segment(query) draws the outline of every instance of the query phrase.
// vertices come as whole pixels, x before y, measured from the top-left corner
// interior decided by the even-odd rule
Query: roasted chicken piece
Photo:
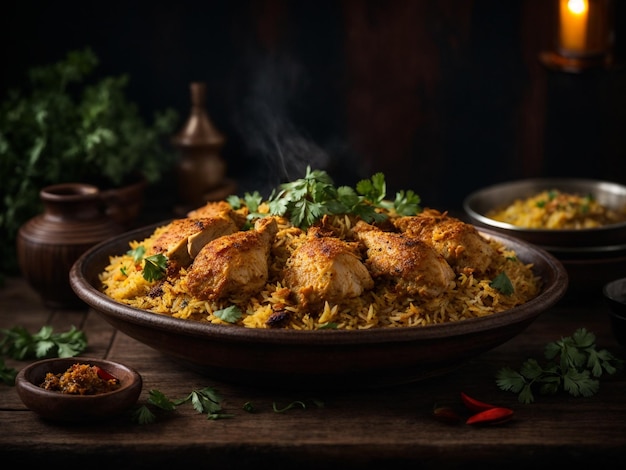
[[[497,256],[497,252],[487,240],[481,236],[475,227],[458,219],[433,209],[429,209],[416,216],[401,217],[393,221],[395,226],[405,234],[420,239],[434,248],[437,252],[441,254],[457,273],[464,273],[468,275],[473,273],[482,274],[486,273],[492,262]]]
[[[211,201],[200,207],[187,213],[187,218],[203,218],[226,217],[231,218],[240,230],[246,222],[246,215],[235,211],[227,201]]]
[[[306,241],[296,249],[286,263],[284,278],[285,283],[293,292],[301,305],[314,307],[322,304],[326,301],[336,303],[345,298],[352,298],[360,296],[364,291],[370,289],[374,286],[374,282],[367,269],[360,259],[358,244],[348,242],[332,236],[324,236],[321,230],[316,227],[311,227],[308,232]]]
[[[162,253],[167,256],[170,263],[183,267],[187,267],[197,255],[202,248],[210,241],[222,236],[236,232],[238,228],[232,219],[224,216],[217,216],[209,218],[195,218],[175,219],[167,226],[165,230],[155,241],[152,247],[152,253]]]
[[[397,291],[424,297],[436,297],[452,286],[455,279],[455,273],[443,257],[430,246],[422,241],[399,233],[384,231],[360,220],[353,229],[355,236],[367,247],[367,258],[365,263],[374,278],[383,278],[394,281]]]
[[[195,258],[189,270],[187,278],[187,286],[190,293],[197,298],[207,300],[215,300],[231,296],[235,298],[246,298],[258,292],[267,283],[270,250],[273,239],[279,229],[274,218],[268,217],[256,221],[254,229],[247,231],[241,231],[215,239],[204,246]]]

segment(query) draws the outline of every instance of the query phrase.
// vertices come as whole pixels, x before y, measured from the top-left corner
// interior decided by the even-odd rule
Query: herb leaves
[[[562,390],[576,397],[581,396],[590,397],[599,391],[599,379],[604,373],[613,374],[624,365],[623,361],[615,357],[605,349],[597,350],[595,344],[596,336],[584,328],[580,328],[571,336],[547,344],[545,348],[545,357],[547,361],[542,365],[535,359],[528,359],[522,365],[520,370],[516,371],[509,367],[505,367],[499,370],[496,376],[496,383],[500,389],[518,394],[518,401],[527,404],[535,401],[534,391],[538,388],[541,395],[553,395]]]
[[[386,200],[386,185],[383,173],[377,173],[369,179],[359,181],[355,188],[347,186],[335,187],[329,175],[324,170],[312,170],[308,166],[304,178],[280,185],[268,198],[269,214],[288,217],[293,225],[305,229],[312,225],[325,215],[350,214],[358,216],[367,222],[380,222],[388,217],[376,209],[381,208],[394,210],[401,215],[415,215],[421,211],[420,197],[412,191],[398,192],[393,201]],[[264,216],[257,212],[261,199],[258,193],[250,194],[246,193],[243,199],[253,217]],[[229,197],[228,202],[234,207],[239,207],[240,201]]]

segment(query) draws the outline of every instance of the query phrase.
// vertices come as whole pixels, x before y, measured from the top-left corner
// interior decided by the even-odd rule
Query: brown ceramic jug
[[[77,183],[66,183],[43,188],[39,194],[44,206],[43,213],[32,218],[20,227],[17,237],[17,258],[23,276],[40,295],[45,305],[50,308],[78,308],[86,306],[72,290],[69,280],[69,273],[73,264],[87,249],[108,238],[123,232],[122,228],[104,213],[104,206],[97,186]]]

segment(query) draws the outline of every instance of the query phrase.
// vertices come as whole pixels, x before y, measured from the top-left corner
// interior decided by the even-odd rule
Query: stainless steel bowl
[[[542,247],[554,253],[588,256],[610,256],[617,254],[626,253],[626,222],[588,229],[529,229],[497,221],[486,216],[490,211],[507,206],[516,200],[530,197],[544,190],[556,189],[563,192],[584,195],[591,194],[601,204],[610,209],[621,210],[626,206],[626,186],[612,182],[577,178],[538,178],[513,181],[494,185],[472,192],[463,202],[464,210],[474,224],[490,228],[502,233],[517,237]]]
[[[626,271],[626,222],[613,224],[598,228],[558,230],[552,229],[529,229],[497,221],[486,216],[490,211],[507,206],[516,200],[530,197],[544,190],[556,189],[565,192],[583,195],[592,194],[599,203],[610,209],[619,210],[626,207],[626,186],[612,182],[577,178],[537,178],[512,181],[493,185],[476,191],[467,196],[463,203],[464,210],[472,223],[480,227],[486,227],[500,233],[524,240],[545,249],[561,261],[569,276],[569,284],[568,297],[600,293],[603,284],[614,278],[619,277]]]

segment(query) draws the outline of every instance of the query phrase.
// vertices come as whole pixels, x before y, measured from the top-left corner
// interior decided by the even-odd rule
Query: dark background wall
[[[230,177],[237,180],[240,191],[268,190],[282,181],[303,176],[305,165],[327,169],[338,184],[350,184],[377,171],[385,172],[389,192],[412,188],[428,206],[457,209],[468,192],[490,183],[531,176],[586,176],[626,183],[626,76],[622,66],[575,75],[551,70],[539,63],[538,55],[553,46],[555,22],[552,2],[545,0],[396,0],[384,1],[336,0],[298,1],[276,0],[234,0],[126,2],[55,2],[24,0],[6,5],[0,19],[1,68],[0,93],[23,82],[28,67],[59,61],[69,50],[91,47],[101,60],[100,75],[129,74],[128,95],[149,118],[153,111],[173,107],[184,117],[189,109],[189,82],[206,81],[208,88],[207,108],[215,125],[228,138],[223,153]],[[623,46],[622,36],[626,2],[616,0],[615,57],[621,62]]]

